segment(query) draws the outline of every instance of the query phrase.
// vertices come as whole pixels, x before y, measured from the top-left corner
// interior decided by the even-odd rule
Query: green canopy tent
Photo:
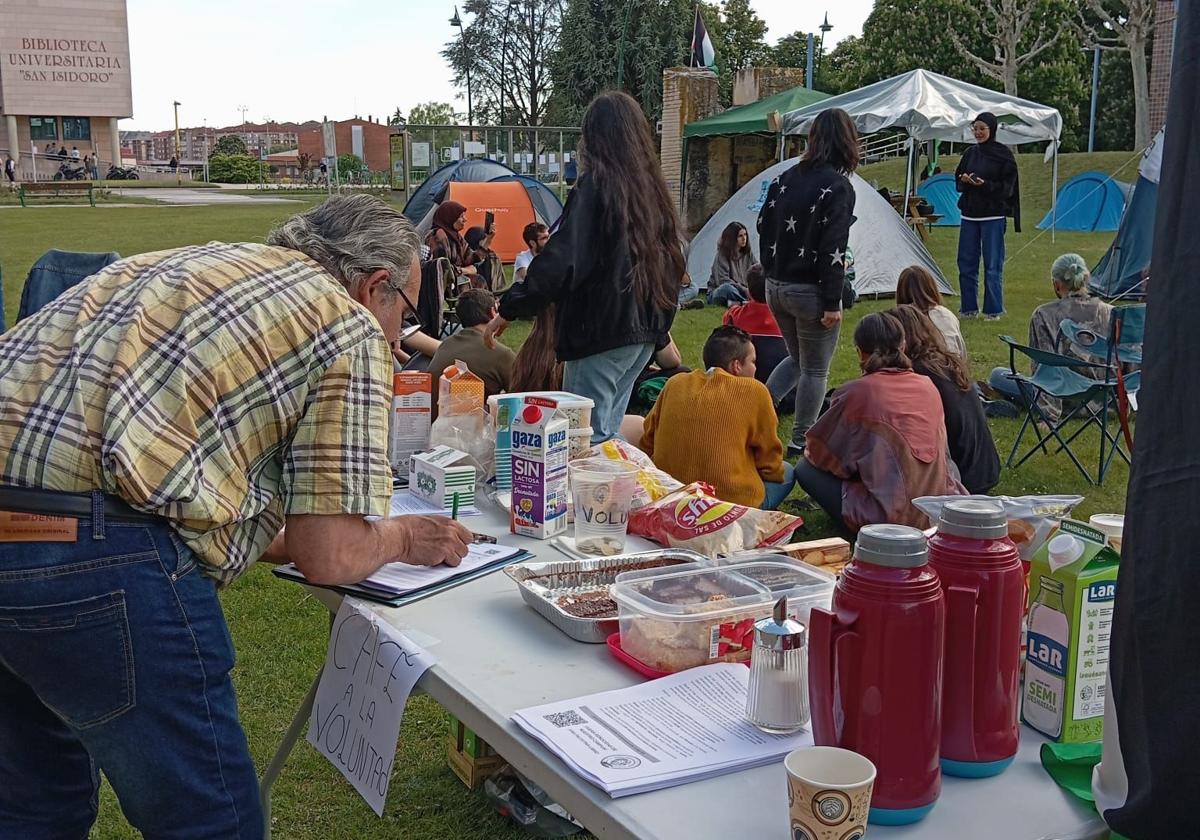
[[[681,185],[687,179],[690,141],[694,138],[707,138],[721,136],[752,135],[777,135],[781,126],[771,127],[771,115],[776,113],[780,115],[829,98],[830,94],[802,87],[797,87],[744,105],[733,107],[713,116],[684,125],[681,170]]]

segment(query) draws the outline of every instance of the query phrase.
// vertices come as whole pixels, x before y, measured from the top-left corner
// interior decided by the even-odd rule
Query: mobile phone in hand
[[[494,232],[495,224],[495,219],[494,212],[489,210],[485,214],[485,224],[484,229],[487,234],[491,234]]]

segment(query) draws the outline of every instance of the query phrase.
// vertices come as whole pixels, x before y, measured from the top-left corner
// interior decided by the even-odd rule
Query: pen
[[[459,492],[454,492],[452,500],[452,514],[451,516],[452,520],[457,520],[459,508]]]

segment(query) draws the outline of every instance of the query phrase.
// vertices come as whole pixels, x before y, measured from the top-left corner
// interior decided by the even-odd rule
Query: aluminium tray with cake
[[[601,644],[618,629],[618,608],[609,595],[609,587],[620,573],[670,567],[686,568],[711,565],[711,560],[697,553],[678,549],[663,549],[608,557],[575,560],[529,561],[509,566],[503,570],[517,584],[523,598],[527,604],[571,638],[584,643]]]

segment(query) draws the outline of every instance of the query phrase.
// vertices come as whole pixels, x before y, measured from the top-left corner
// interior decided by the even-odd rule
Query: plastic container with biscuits
[[[773,601],[784,595],[788,598],[787,616],[808,625],[812,607],[831,608],[832,596],[836,582],[836,576],[821,569],[784,555],[762,554],[759,559],[742,558],[737,564],[721,567],[731,572],[750,579],[765,586],[771,591]]]
[[[622,573],[609,590],[618,607],[621,647],[628,654],[653,670],[670,673],[717,662],[747,662],[752,654],[754,621],[770,615],[773,602],[771,590],[757,581],[726,569],[694,568],[680,571],[648,570]]]

